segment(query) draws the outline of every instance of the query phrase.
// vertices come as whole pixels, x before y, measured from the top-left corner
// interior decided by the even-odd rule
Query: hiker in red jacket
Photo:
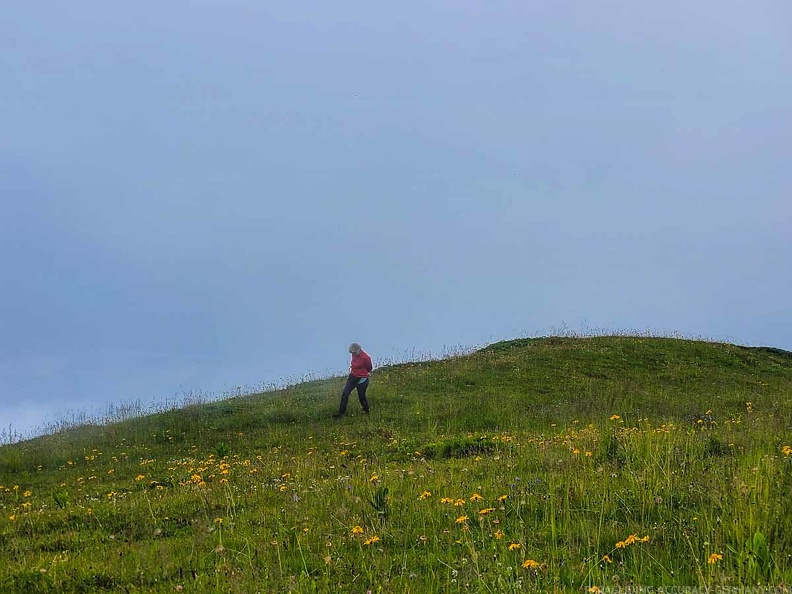
[[[333,415],[337,419],[345,414],[349,396],[353,390],[357,390],[358,398],[365,414],[369,414],[369,404],[366,398],[366,393],[370,380],[370,373],[373,368],[371,358],[361,347],[359,343],[352,343],[349,347],[349,352],[351,355],[350,373],[342,393],[339,411]]]

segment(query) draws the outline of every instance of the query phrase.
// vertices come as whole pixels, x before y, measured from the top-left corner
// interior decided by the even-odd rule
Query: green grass
[[[363,416],[353,396],[346,419],[333,420],[344,378],[307,382],[287,389],[194,406],[109,425],[81,427],[0,448],[0,592],[585,592],[617,586],[747,586],[792,584],[792,398],[792,352],[666,338],[596,337],[530,339],[498,343],[466,356],[378,368],[369,391],[372,415]]]

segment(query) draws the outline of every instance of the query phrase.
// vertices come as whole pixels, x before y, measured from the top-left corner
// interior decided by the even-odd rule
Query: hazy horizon
[[[0,265],[4,273],[0,304],[0,425],[25,432],[64,410],[102,409],[110,403],[163,400],[194,392],[219,393],[302,375],[346,370],[348,343],[358,341],[376,359],[542,333],[560,327],[668,332],[792,350],[792,322],[786,297],[792,293],[792,170],[789,166],[792,92],[791,4],[777,0],[754,5],[670,2],[649,6],[614,0],[588,6],[569,2],[501,3],[291,4],[251,2],[115,5],[89,0],[8,5],[0,48],[0,199]]]

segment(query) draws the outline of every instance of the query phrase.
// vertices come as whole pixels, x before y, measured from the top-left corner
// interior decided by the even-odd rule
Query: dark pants
[[[361,379],[350,374],[343,390],[341,397],[341,401],[339,409],[339,414],[344,414],[347,407],[349,397],[352,391],[356,389],[359,400],[364,412],[369,412],[369,404],[366,398],[366,391],[370,382],[370,378],[365,378],[364,383],[359,383]]]

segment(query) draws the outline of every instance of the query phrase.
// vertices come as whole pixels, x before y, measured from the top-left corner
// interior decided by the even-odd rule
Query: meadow
[[[634,336],[523,339],[498,343],[472,353],[440,360],[383,366],[375,370],[369,395],[373,412],[365,416],[352,395],[347,418],[332,419],[344,378],[310,381],[283,389],[182,408],[112,424],[73,428],[0,448],[0,592],[499,592],[609,592],[691,585],[706,591],[784,591],[792,581],[792,352],[711,342]]]

